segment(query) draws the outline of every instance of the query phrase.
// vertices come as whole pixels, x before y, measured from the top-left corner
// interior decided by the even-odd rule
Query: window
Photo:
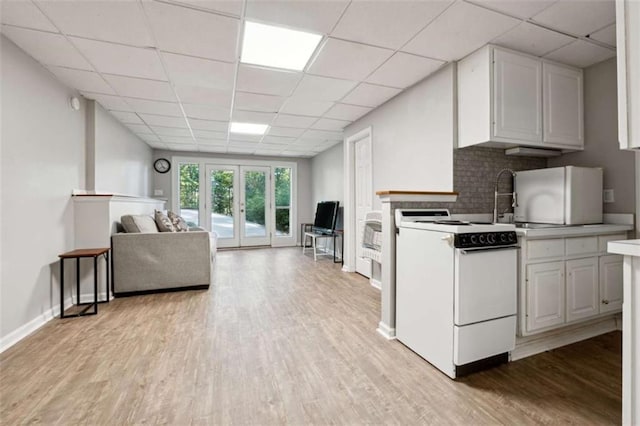
[[[200,172],[198,163],[184,163],[179,165],[179,189],[180,197],[179,202],[180,214],[189,226],[199,226],[199,202]]]
[[[291,230],[291,181],[292,169],[284,167],[275,167],[274,170],[275,192],[275,236],[290,236]]]

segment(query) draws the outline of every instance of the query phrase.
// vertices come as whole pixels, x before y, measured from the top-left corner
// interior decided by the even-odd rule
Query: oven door
[[[495,247],[491,248],[467,249],[455,249],[454,324],[460,326],[508,316],[516,314],[517,304],[517,247]]]

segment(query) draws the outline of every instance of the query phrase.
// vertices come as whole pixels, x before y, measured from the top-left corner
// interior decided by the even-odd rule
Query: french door
[[[210,229],[218,234],[218,247],[239,247],[271,245],[270,203],[271,184],[270,186],[271,168],[263,166],[225,165],[207,164],[206,169],[206,191],[205,216],[209,222]]]

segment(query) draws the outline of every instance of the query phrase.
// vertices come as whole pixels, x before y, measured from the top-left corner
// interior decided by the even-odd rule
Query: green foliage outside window
[[[193,209],[197,210],[199,207],[199,168],[198,164],[180,164],[180,205],[181,209]]]

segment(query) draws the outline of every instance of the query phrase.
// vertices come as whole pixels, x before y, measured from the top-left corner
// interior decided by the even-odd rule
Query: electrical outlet
[[[614,194],[614,190],[612,189],[605,189],[603,192],[603,202],[606,203],[612,203],[615,201]]]
[[[154,196],[163,196],[164,194],[163,195],[163,190],[161,189],[155,189],[154,192]]]

